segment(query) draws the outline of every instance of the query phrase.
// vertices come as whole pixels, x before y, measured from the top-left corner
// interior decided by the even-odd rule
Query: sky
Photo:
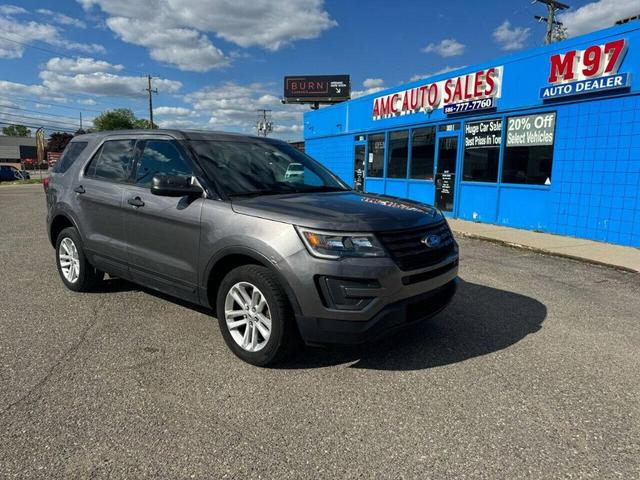
[[[353,97],[371,93],[433,74],[489,60],[505,54],[542,45],[545,27],[532,17],[545,14],[545,6],[526,0],[450,0],[443,2],[428,0],[16,0],[0,4],[0,127],[11,122],[71,131],[77,130],[81,113],[85,129],[100,112],[120,107],[131,108],[139,118],[148,118],[147,75],[153,75],[154,122],[165,128],[210,129],[254,133],[258,109],[273,110],[274,136],[290,141],[302,138],[302,114],[309,106],[280,104],[284,75],[321,74],[350,74]],[[615,20],[640,14],[640,0],[563,0],[572,7],[560,16],[571,37],[613,25]]]

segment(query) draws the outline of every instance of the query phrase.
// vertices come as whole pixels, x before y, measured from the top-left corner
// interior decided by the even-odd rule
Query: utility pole
[[[554,32],[557,27],[562,27],[562,22],[556,21],[556,15],[558,11],[569,9],[569,6],[555,0],[534,0],[547,5],[547,17],[544,17],[536,15],[534,18],[541,22],[546,22],[547,25],[545,39],[545,44],[551,44],[554,40]]]
[[[154,128],[153,115],[153,108],[152,95],[153,93],[157,94],[159,90],[155,89],[152,89],[152,77],[151,75],[147,75],[148,82],[148,86],[146,90],[148,92],[149,100],[149,113],[150,123],[149,128],[152,129]]]
[[[271,133],[273,129],[273,124],[271,120],[271,110],[260,109],[257,110],[258,114],[258,119],[256,123],[256,127],[258,131],[258,135],[261,136],[267,137],[269,133]]]

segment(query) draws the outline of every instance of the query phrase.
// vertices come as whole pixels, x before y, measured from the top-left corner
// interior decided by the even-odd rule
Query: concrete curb
[[[559,257],[610,268],[635,274],[640,273],[639,271],[632,268],[623,266],[600,261],[588,258],[550,250],[531,246],[478,234],[461,231],[452,228],[454,234],[462,237],[486,241],[500,245],[531,251],[537,253]]]

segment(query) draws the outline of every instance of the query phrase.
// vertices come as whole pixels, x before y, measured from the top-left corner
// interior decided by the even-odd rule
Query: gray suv
[[[72,291],[88,291],[101,281],[107,273],[215,310],[225,342],[239,358],[256,365],[266,365],[283,359],[301,341],[313,345],[361,343],[436,314],[450,302],[457,285],[458,247],[443,215],[432,206],[396,198],[355,192],[323,166],[284,142],[236,134],[164,130],[136,130],[79,135],[70,142],[45,184],[47,203],[47,226],[62,281]]]

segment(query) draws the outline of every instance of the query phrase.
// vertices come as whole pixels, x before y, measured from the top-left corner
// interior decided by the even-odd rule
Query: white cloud
[[[154,115],[161,116],[187,116],[193,112],[189,109],[181,107],[172,107],[162,106],[154,108]]]
[[[0,14],[7,15],[16,15],[28,13],[24,8],[18,6],[12,5],[0,5]]]
[[[0,38],[0,58],[22,58],[26,46],[23,44],[38,41],[60,48],[88,53],[105,53],[104,47],[97,44],[87,44],[70,41],[62,37],[58,29],[54,26],[47,24],[32,21],[26,22],[19,22],[15,18],[8,16],[0,16],[0,31],[5,38]]]
[[[523,48],[527,39],[529,38],[531,32],[529,27],[512,27],[510,21],[506,20],[494,30],[493,35],[495,41],[501,45],[503,50],[510,51],[518,50]]]
[[[317,38],[322,32],[336,25],[324,8],[324,0],[223,0],[150,0],[146,1],[114,0],[78,0],[87,11],[96,6],[108,15],[106,23],[123,41],[148,48],[152,58],[177,67],[182,70],[203,71],[226,65],[229,61],[219,49],[213,45],[207,35],[211,34],[242,47],[258,46],[268,50],[275,51],[297,40]]]
[[[50,93],[46,88],[41,85],[28,85],[0,80],[0,96],[4,95],[10,97],[13,95],[23,96],[25,95],[39,97],[41,98],[46,96]]]
[[[71,17],[61,13],[46,9],[39,9],[35,11],[42,15],[46,16],[51,17],[54,22],[63,25],[67,26],[71,26],[82,29],[86,28],[86,24],[82,21],[76,18]]]
[[[363,81],[361,90],[353,90],[351,93],[351,98],[357,98],[368,95],[376,93],[385,89],[384,84],[384,80],[379,78],[368,78]]]
[[[170,119],[166,119],[160,120],[156,122],[154,118],[154,123],[157,123],[160,128],[190,129],[196,129],[201,130],[209,128],[206,121],[197,121],[188,119],[180,118],[172,118]]]
[[[154,60],[176,66],[179,70],[202,72],[225,66],[229,63],[223,53],[210,42],[207,36],[193,29],[179,28],[156,28],[145,20],[132,19],[124,17],[112,17],[107,20],[107,24],[123,41],[147,47],[151,56]]]
[[[97,104],[97,102],[95,100],[91,99],[79,99],[81,100],[77,100],[77,103],[88,106],[92,106]]]
[[[291,138],[291,134],[299,134],[302,123],[302,113],[309,108],[302,105],[283,105],[278,96],[271,90],[276,86],[257,83],[243,85],[230,82],[220,85],[207,87],[190,93],[184,96],[183,100],[193,107],[192,117],[208,117],[207,128],[219,130],[229,130],[256,134],[255,125],[258,115],[257,108],[263,108],[271,110],[275,136],[286,136]],[[197,118],[191,120],[197,123]]]
[[[368,88],[373,88],[382,87],[384,84],[384,80],[379,78],[368,78],[363,81],[363,87]]]
[[[601,0],[591,2],[581,7],[559,15],[559,20],[563,22],[569,36],[574,36],[588,33],[597,30],[613,26],[617,20],[626,18],[640,14],[640,0]]]
[[[125,68],[121,65],[115,65],[108,62],[91,58],[85,58],[79,57],[74,59],[70,58],[53,57],[45,64],[45,70],[66,74],[73,73],[90,73],[114,71],[119,71]]]
[[[423,79],[443,74],[456,70],[461,69],[466,67],[464,66],[446,66],[436,71],[424,74],[417,74],[412,76],[409,81],[412,82]]]
[[[423,49],[424,52],[429,53],[434,53],[442,57],[448,57],[459,56],[463,54],[466,48],[465,45],[452,38],[450,39],[444,39],[438,43],[431,43]]]
[[[142,77],[123,76],[105,72],[83,73],[72,75],[66,75],[48,70],[44,70],[39,73],[43,86],[53,92],[68,93],[79,93],[106,96],[140,97],[146,95],[147,80]],[[176,93],[182,86],[181,82],[164,79],[154,79],[154,87],[163,93]]]

